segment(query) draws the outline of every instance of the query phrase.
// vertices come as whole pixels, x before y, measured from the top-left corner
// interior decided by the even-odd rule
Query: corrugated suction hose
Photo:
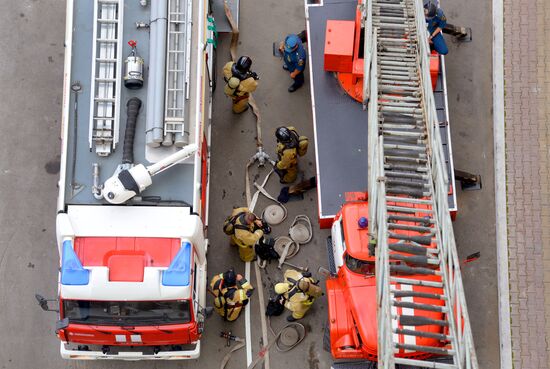
[[[123,149],[123,153],[122,164],[133,164],[134,160],[134,155],[133,151],[134,143],[134,139],[136,130],[137,120],[138,115],[142,102],[139,98],[135,97],[129,99],[127,103],[127,119],[124,140]]]

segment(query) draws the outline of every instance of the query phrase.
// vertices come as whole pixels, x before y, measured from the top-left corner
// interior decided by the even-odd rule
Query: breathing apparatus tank
[[[132,48],[130,55],[126,58],[125,62],[125,66],[124,85],[129,89],[138,89],[142,87],[144,79],[143,80],[144,59],[138,55],[136,47],[138,42],[131,40],[127,44]]]

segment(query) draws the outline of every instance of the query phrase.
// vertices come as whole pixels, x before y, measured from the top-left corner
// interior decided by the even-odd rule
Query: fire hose
[[[262,362],[268,357],[269,351],[274,345],[279,352],[287,352],[293,349],[304,340],[307,334],[306,327],[300,323],[293,322],[286,325],[276,334],[272,328],[271,323],[268,317],[269,324],[269,328],[274,337],[266,346],[265,344],[258,354],[247,368],[248,369],[252,369]],[[221,362],[220,369],[224,369],[229,361],[233,353],[243,348],[246,344],[244,339],[234,335],[230,332],[221,332],[220,336],[226,339],[226,345],[230,347],[231,341],[238,342],[224,357]]]
[[[269,156],[263,150],[263,145],[261,131],[261,116],[258,107],[251,93],[249,99],[249,104],[252,108],[252,112],[256,117],[256,131],[257,153],[251,157],[246,166],[245,175],[245,187],[247,203],[250,209],[251,199],[249,184],[249,168],[256,160],[262,167],[266,161],[269,161]],[[263,293],[263,285],[261,279],[260,269],[257,263],[254,262],[259,300],[259,308],[262,313],[261,316],[262,338],[265,344],[267,341],[267,326],[264,314],[265,308],[265,303]],[[224,11],[232,30],[232,37],[230,47],[231,60],[236,61],[239,33],[238,28],[234,20],[230,9],[226,1],[224,1]],[[247,322],[246,333],[248,340],[250,336],[250,305],[245,311],[245,318]],[[265,360],[265,369],[270,369],[268,350],[262,360]],[[251,352],[249,346],[247,349],[247,364],[250,364]],[[248,261],[245,266],[245,274],[249,274],[250,268],[250,264]]]

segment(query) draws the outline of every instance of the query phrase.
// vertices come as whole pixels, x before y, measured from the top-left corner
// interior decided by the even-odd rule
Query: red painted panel
[[[370,257],[368,247],[369,243],[368,228],[361,229],[358,225],[358,220],[362,217],[369,219],[368,212],[368,204],[365,200],[361,202],[353,202],[345,204],[342,209],[343,219],[344,235],[348,253],[352,256],[361,260],[369,260]]]
[[[145,261],[143,253],[135,253],[131,251],[129,252],[119,253],[112,255],[107,258],[107,265],[109,269],[109,281],[130,282],[143,282]]]
[[[128,254],[141,255],[145,266],[168,267],[173,258],[177,253],[180,247],[180,240],[176,238],[146,238],[124,237],[119,238],[113,237],[77,237],[74,242],[75,246],[75,251],[84,266],[108,266],[109,260],[113,255]]]
[[[167,325],[146,327],[148,326],[136,326],[131,330],[115,326],[97,326],[78,324],[70,324],[68,328],[64,330],[65,334],[69,341],[84,344],[106,345],[127,346],[150,346],[163,345],[188,344],[197,341],[199,338],[197,322],[192,322],[185,324]],[[127,343],[116,342],[115,335],[121,335],[126,336]],[[130,335],[140,335],[142,343],[131,342]]]
[[[325,217],[319,217],[319,225],[320,229],[327,229],[331,228],[334,221],[334,218],[330,217],[331,218]]]
[[[430,74],[432,86],[432,89],[435,90],[436,88],[439,71],[440,67],[440,63],[439,54],[436,53],[438,52],[432,51],[432,53],[430,57]]]
[[[324,60],[324,67],[325,71],[342,72],[351,72],[352,68],[354,45],[355,21],[331,20],[327,20],[325,41]]]

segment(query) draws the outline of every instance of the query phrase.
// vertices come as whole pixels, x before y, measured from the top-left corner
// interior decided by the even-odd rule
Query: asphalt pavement
[[[62,94],[65,3],[53,0],[0,1],[3,11],[0,15],[2,61],[0,65],[0,107],[3,131],[0,137],[0,318],[0,369],[119,368],[216,368],[228,349],[218,332],[229,329],[244,338],[244,316],[234,323],[227,324],[214,314],[207,323],[201,357],[198,361],[178,362],[84,362],[64,361],[59,356],[59,344],[54,334],[55,314],[43,312],[35,303],[34,293],[39,292],[46,296],[56,296],[58,257],[55,241],[55,214],[60,146],[59,138]],[[491,97],[491,3],[465,0],[459,3],[444,2],[444,8],[451,23],[473,27],[473,42],[458,44],[447,38],[450,49],[447,64],[450,116],[456,168],[482,174],[483,190],[476,192],[458,192],[459,214],[454,226],[461,258],[480,250],[481,259],[464,267],[465,289],[481,368],[498,368],[498,313],[496,280]],[[272,43],[282,39],[288,32],[298,32],[305,28],[303,2],[296,0],[241,0],[239,53],[250,55],[254,61],[253,68],[261,77],[258,91],[254,94],[262,113],[263,140],[268,154],[274,155],[274,129],[280,125],[292,124],[303,134],[313,138],[308,72],[305,86],[294,94],[287,93],[290,80],[279,59],[272,55]],[[222,93],[221,68],[228,59],[229,36],[220,34],[218,54],[218,88],[214,95],[209,226],[209,276],[233,266],[243,273],[244,267],[221,230],[222,223],[233,207],[245,205],[244,186],[244,168],[247,161],[255,152],[256,122],[250,112],[239,115],[231,114],[231,103]],[[308,336],[296,349],[284,354],[274,351],[271,356],[271,368],[329,368],[330,356],[322,350],[323,326],[327,315],[326,300],[322,297],[303,320]],[[287,221],[273,229],[273,235],[285,235],[295,215],[306,214],[313,220],[315,236],[292,261],[316,271],[318,266],[326,266],[325,239],[329,232],[319,230],[316,224],[317,211],[316,192],[310,191],[303,200],[289,203]],[[257,353],[260,346],[259,312],[256,295],[251,304],[253,353]],[[306,178],[315,174],[314,144],[310,142],[309,153],[299,162]],[[269,265],[264,283],[265,293],[283,274],[275,265]],[[227,368],[243,368],[246,353],[241,349],[231,360]],[[274,196],[282,187],[274,176],[266,188]],[[267,170],[253,167],[251,178],[261,181]],[[275,332],[285,324],[283,315],[272,322]],[[270,200],[260,196],[257,211],[270,204]]]

